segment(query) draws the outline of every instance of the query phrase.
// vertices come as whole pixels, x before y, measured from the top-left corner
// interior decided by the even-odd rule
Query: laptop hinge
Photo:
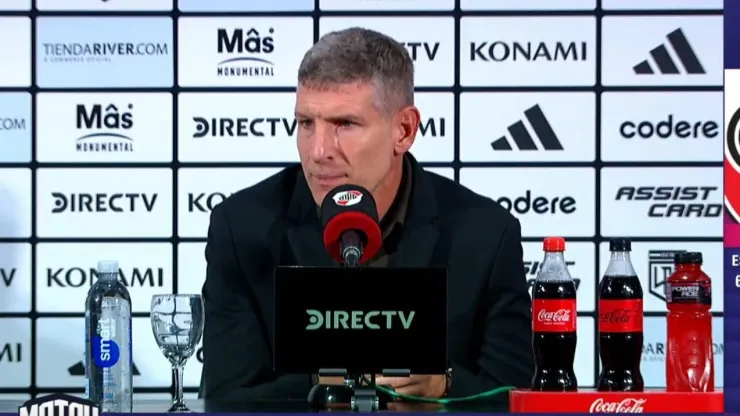
[[[333,369],[329,368],[331,369],[319,369],[318,374],[322,377],[345,377],[347,374],[347,370],[338,368],[337,369]]]
[[[411,373],[412,372],[408,369],[383,369],[381,373],[383,376],[388,377],[410,377]]]

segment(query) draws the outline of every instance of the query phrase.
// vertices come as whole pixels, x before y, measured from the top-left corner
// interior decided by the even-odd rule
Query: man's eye
[[[299,122],[302,126],[307,127],[308,127],[312,126],[313,122],[312,120],[300,120]]]
[[[346,120],[341,120],[343,121],[339,121],[337,124],[342,127],[348,127],[354,125],[354,123],[350,121]]]

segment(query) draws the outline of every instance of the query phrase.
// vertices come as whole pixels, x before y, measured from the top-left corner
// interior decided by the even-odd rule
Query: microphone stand
[[[339,404],[349,404],[351,411],[360,412],[373,412],[387,409],[388,402],[394,400],[387,394],[377,395],[374,373],[370,375],[369,384],[364,385],[364,378],[362,374],[351,374],[342,369],[319,369],[319,376],[340,376],[344,377],[343,385],[329,385],[317,384],[313,386],[309,394],[308,400],[313,408],[326,409]],[[362,256],[363,244],[356,232],[346,232],[341,236],[340,252],[344,261],[341,267],[352,268],[360,267],[359,263]]]

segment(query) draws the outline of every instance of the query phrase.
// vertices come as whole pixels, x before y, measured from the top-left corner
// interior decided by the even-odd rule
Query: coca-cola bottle
[[[627,238],[615,238],[610,241],[611,257],[607,268],[598,288],[598,344],[601,361],[601,371],[596,387],[600,391],[642,391],[645,385],[640,370],[640,366],[643,342],[643,291],[639,280],[630,259],[631,243]]]
[[[549,237],[544,239],[543,248],[545,255],[533,288],[533,339],[532,343],[535,360],[535,373],[531,385],[532,390],[541,391],[576,391],[578,386],[574,368],[574,362],[577,342],[576,325],[577,318],[576,299],[576,288],[568,269],[564,258],[565,240],[559,237]]]

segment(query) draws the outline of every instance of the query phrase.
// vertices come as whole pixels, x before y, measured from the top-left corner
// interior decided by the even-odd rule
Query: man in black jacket
[[[527,291],[519,221],[497,203],[443,177],[424,171],[408,152],[416,136],[421,117],[414,104],[413,63],[404,47],[385,35],[365,29],[353,28],[325,35],[305,54],[299,70],[295,114],[298,121],[297,144],[301,162],[228,198],[212,210],[206,250],[207,275],[203,290],[205,303],[204,360],[201,393],[205,398],[242,399],[261,397],[305,399],[316,378],[308,376],[278,376],[272,372],[273,272],[277,265],[332,266],[333,262],[323,245],[317,208],[329,190],[343,183],[362,185],[373,194],[381,221],[383,248],[370,266],[444,266],[449,271],[448,322],[450,370],[446,374],[380,379],[400,393],[426,397],[459,397],[472,395],[503,386],[528,387],[534,372],[531,344],[531,299]],[[309,349],[331,346],[305,346]]]

